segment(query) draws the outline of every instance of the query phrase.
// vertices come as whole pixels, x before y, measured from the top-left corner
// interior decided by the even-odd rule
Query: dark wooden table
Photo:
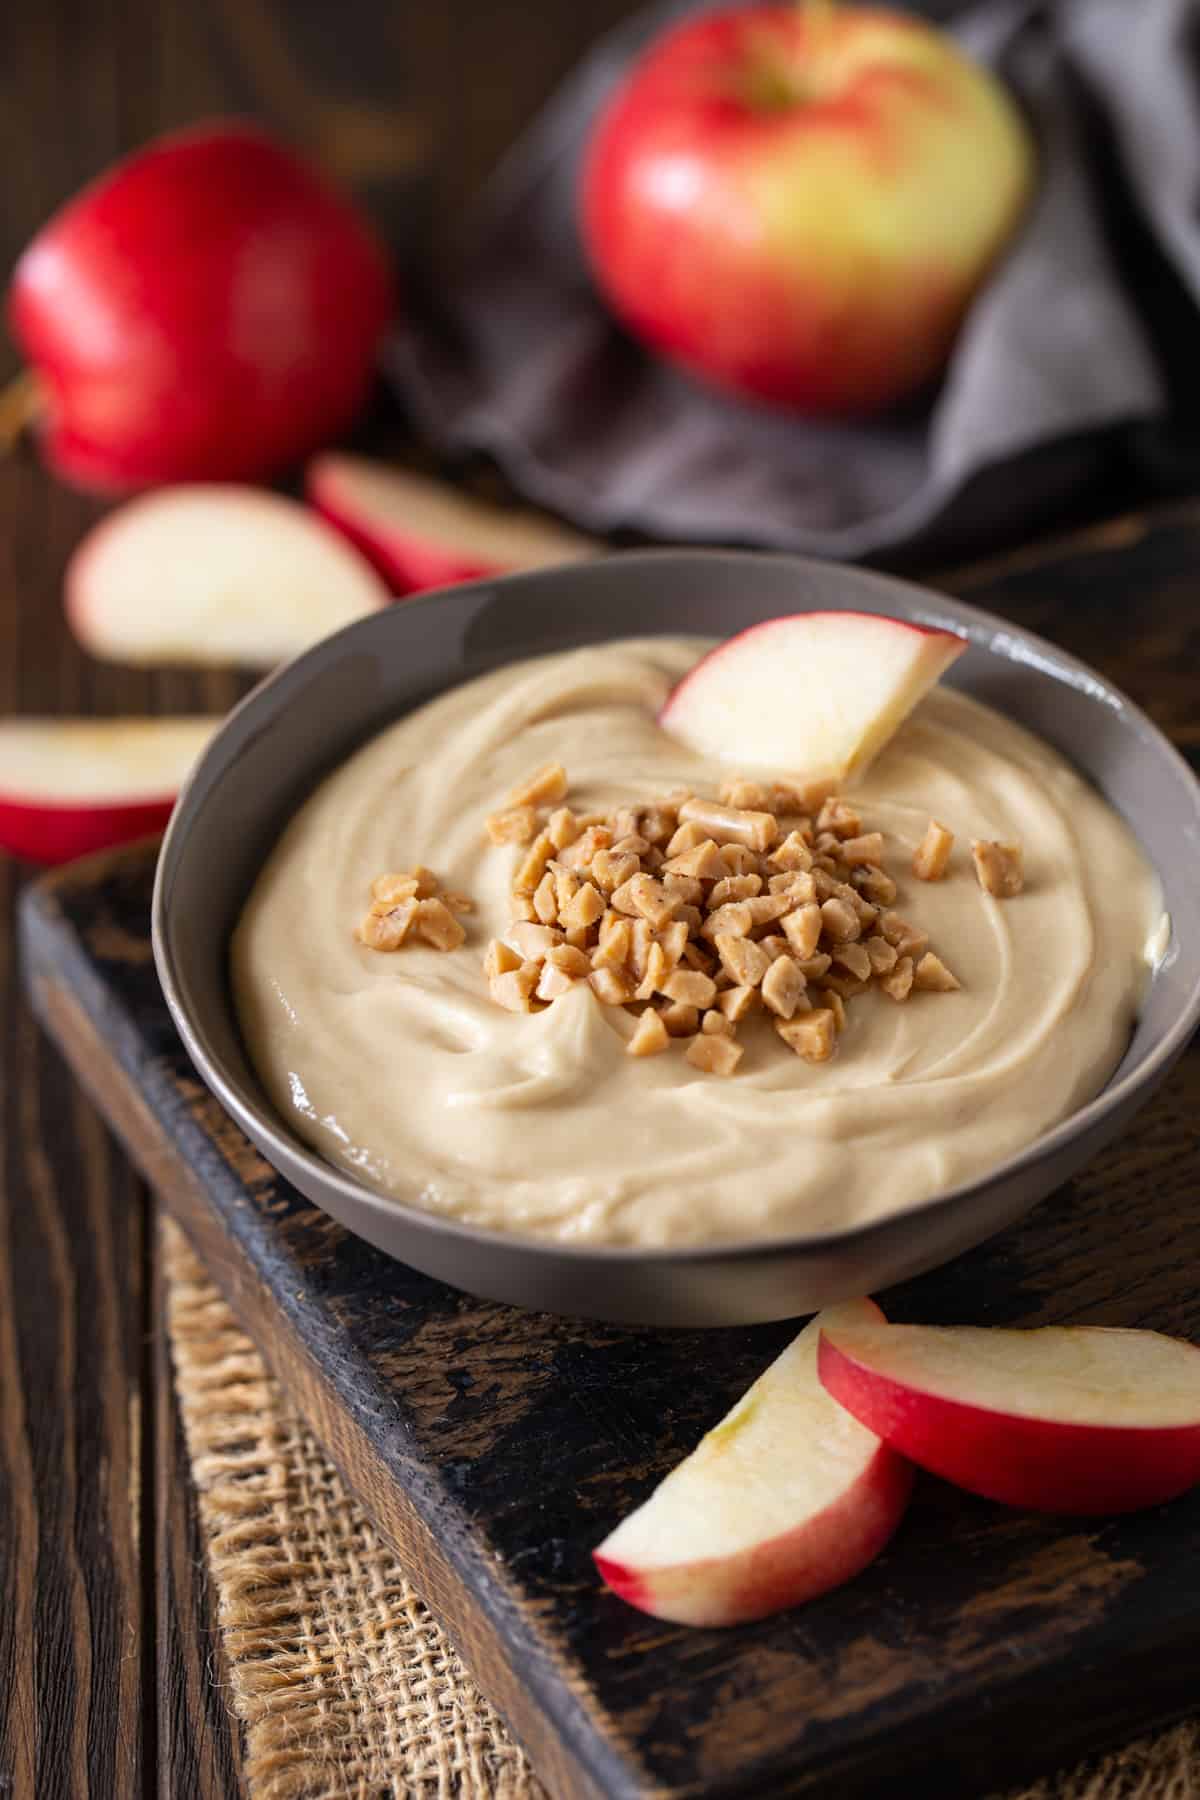
[[[152,1208],[145,1190],[32,1021],[19,992],[11,926],[13,898],[27,874],[0,857],[4,1168],[0,1202],[0,1794],[30,1800],[236,1794],[238,1748],[215,1677],[216,1646],[164,1343]],[[200,8],[180,0],[11,0],[0,9],[0,263],[5,273],[39,223],[98,169],[157,131],[215,112],[253,111],[310,149],[362,193],[406,263],[437,266],[464,205],[527,117],[591,38],[632,7],[628,0],[553,0],[518,8],[476,0],[378,6],[371,0],[277,4],[231,0]],[[0,464],[0,711],[112,713],[225,709],[240,689],[233,675],[129,671],[88,661],[74,646],[60,614],[60,582],[67,555],[101,507],[52,483],[28,456]],[[0,352],[0,380],[18,366],[7,343]],[[474,83],[473,69],[503,73]]]
[[[55,1800],[60,1796],[216,1796],[239,1792],[237,1741],[221,1697],[218,1653],[164,1341],[153,1209],[144,1188],[35,1026],[19,993],[11,927],[13,899],[27,874],[0,858],[4,1167],[0,1201],[0,1795]],[[546,0],[519,8],[475,0],[437,0],[436,5],[219,0],[207,9],[176,0],[13,0],[0,11],[0,244],[5,270],[38,223],[102,164],[160,129],[215,111],[254,110],[309,147],[364,194],[405,260],[428,271],[445,256],[463,205],[542,96],[600,29],[632,8],[629,0]],[[224,709],[240,690],[235,675],[139,672],[91,663],[72,644],[58,602],[64,560],[100,506],[54,485],[27,455],[0,464],[0,707],[5,712],[109,713]],[[1196,687],[1182,663],[1177,598],[1168,567],[1143,596],[1137,656],[1091,595],[1013,590],[1013,611],[1102,664],[1182,737],[1195,736]],[[1195,553],[1200,527],[1190,514],[1177,526]],[[0,377],[17,366],[3,349]],[[473,69],[503,74],[474,82]]]

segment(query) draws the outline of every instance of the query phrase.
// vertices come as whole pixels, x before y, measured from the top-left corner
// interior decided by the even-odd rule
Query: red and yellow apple
[[[348,427],[369,392],[378,342],[395,305],[395,288],[384,252],[362,215],[311,166],[250,122],[222,120],[198,124],[154,141],[100,176],[45,224],[17,263],[8,302],[10,330],[35,369],[37,394],[35,414],[45,458],[59,475],[82,486],[116,491],[169,481],[251,479],[274,475]]]
[[[824,1388],[865,1426],[914,1463],[972,1492],[1022,1509],[1080,1515],[1124,1512],[1168,1501],[1200,1481],[1200,1347],[1155,1332],[1091,1327],[1053,1327],[1030,1330],[901,1326],[878,1321],[826,1318],[817,1363]]]
[[[306,473],[306,491],[309,502],[374,564],[394,593],[407,593],[580,559],[598,553],[598,544],[538,514],[490,506],[427,477],[352,455],[328,453],[313,460]]]
[[[967,640],[951,632],[880,615],[851,612],[813,612],[772,619],[736,635],[705,656],[672,691],[659,716],[663,729],[698,752],[743,765],[785,770],[831,787],[863,771],[921,699],[967,647]]]
[[[861,1299],[817,1315],[693,1452],[667,1476],[644,1504],[622,1522],[593,1554],[606,1585],[631,1605],[657,1617],[692,1625],[724,1626],[755,1619],[815,1597],[855,1576],[884,1548],[904,1513],[911,1487],[911,1467],[832,1399],[818,1381],[816,1359],[822,1326],[861,1326],[883,1321],[873,1302]]]
[[[915,18],[880,9],[811,0],[712,13],[684,22],[652,44],[601,115],[588,148],[581,187],[581,227],[597,282],[621,320],[650,346],[723,389],[814,414],[862,414],[881,409],[925,383],[942,366],[969,302],[1012,232],[1032,191],[1035,162],[1030,133],[1005,90],[940,32]]]
[[[389,592],[367,562],[308,508],[282,496],[250,488],[217,484],[166,487],[125,503],[96,525],[74,552],[65,576],[67,617],[80,644],[98,657],[138,664],[241,665],[264,669],[286,660],[342,626],[387,604]]]
[[[36,862],[54,864],[156,832],[165,826],[180,786],[220,721],[206,718],[125,718],[102,720],[18,717],[0,721],[0,849]]]

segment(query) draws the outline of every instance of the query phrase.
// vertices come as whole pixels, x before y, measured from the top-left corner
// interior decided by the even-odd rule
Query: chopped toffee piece
[[[449,951],[456,949],[465,941],[466,933],[458,919],[440,899],[431,897],[418,901],[414,923],[417,933],[428,943],[438,950]]]
[[[961,985],[957,979],[937,955],[928,951],[915,966],[913,980],[914,989],[939,992],[949,992],[959,990]]]
[[[566,770],[559,763],[548,763],[537,770],[508,797],[509,807],[554,805],[565,798],[568,786]]]
[[[972,857],[980,886],[989,894],[997,898],[1009,898],[1020,894],[1024,884],[1022,847],[1016,843],[975,840],[971,846]]]
[[[730,1037],[702,1032],[691,1040],[685,1053],[687,1061],[702,1071],[728,1076],[733,1074],[744,1053],[744,1048]]]
[[[657,1054],[668,1049],[670,1045],[670,1036],[660,1014],[649,1007],[640,1017],[636,1030],[626,1046],[627,1055],[643,1057]]]
[[[362,943],[368,947],[380,951],[397,951],[406,941],[414,927],[420,902],[410,897],[391,907],[381,901],[368,913],[359,926],[357,935]]]
[[[954,834],[937,820],[930,818],[923,838],[912,859],[912,867],[915,877],[925,881],[941,880],[946,872],[954,841]]]
[[[532,1010],[532,999],[540,974],[539,964],[524,961],[517,969],[494,976],[489,983],[491,998],[501,1007],[514,1012],[528,1012]]]
[[[699,1011],[694,1005],[683,1002],[671,1002],[662,1011],[660,1015],[667,1031],[672,1037],[689,1037],[697,1032],[699,1024]]]
[[[488,816],[485,822],[486,832],[492,843],[498,845],[509,843],[526,844],[533,840],[537,827],[537,814],[532,806],[525,805],[498,811]]]
[[[903,956],[897,962],[892,970],[880,978],[879,985],[888,996],[895,1001],[902,1002],[908,999],[914,983],[914,966],[911,956]]]
[[[827,1062],[833,1055],[836,1047],[836,1025],[833,1013],[823,1008],[790,1020],[776,1019],[775,1029],[784,1042],[803,1060],[813,1063]]]

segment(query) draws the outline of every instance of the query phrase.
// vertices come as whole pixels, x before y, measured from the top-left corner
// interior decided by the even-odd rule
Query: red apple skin
[[[968,303],[1020,216],[1033,185],[1034,157],[1028,132],[1004,91],[939,33],[916,19],[872,8],[765,4],[685,22],[652,45],[600,117],[586,156],[580,195],[582,233],[597,282],[621,321],[645,343],[721,389],[814,415],[862,415],[880,410],[926,383],[943,365]]]
[[[21,859],[45,866],[57,866],[87,854],[159,834],[165,828],[174,805],[174,797],[110,803],[58,803],[0,796],[0,848]]]
[[[984,1498],[1025,1510],[1079,1516],[1117,1514],[1162,1504],[1200,1482],[1200,1426],[1108,1427],[1022,1417],[983,1408],[911,1388],[856,1359],[852,1351],[822,1333],[818,1354],[818,1375],[829,1393],[866,1426],[914,1464]]]
[[[912,1467],[883,1444],[855,1483],[822,1512],[803,1521],[796,1529],[757,1545],[748,1555],[651,1571],[632,1570],[605,1556],[593,1555],[597,1570],[607,1585],[628,1604],[652,1615],[699,1625],[732,1625],[750,1622],[818,1597],[852,1579],[880,1554],[896,1530],[907,1507],[913,1480]],[[709,1615],[697,1615],[690,1603],[700,1577],[708,1595]]]
[[[448,548],[378,525],[367,531],[351,510],[340,504],[337,484],[314,475],[307,482],[307,497],[314,509],[360,551],[387,583],[392,594],[402,596],[470,581],[496,577],[509,572],[502,566],[467,556],[460,556]]]
[[[598,544],[537,515],[499,512],[483,502],[476,502],[428,477],[414,476],[335,451],[314,457],[305,473],[307,502],[361,552],[388,584],[393,595],[404,595],[480,579],[493,579],[520,569],[541,567],[599,552]],[[372,491],[382,482],[386,498]]]
[[[40,431],[45,458],[58,475],[85,488],[116,492],[174,480],[260,479],[285,468],[347,427],[367,397],[377,344],[397,299],[384,251],[357,211],[308,165],[251,123],[215,120],[160,139],[103,174],[54,216],[26,249],[15,270],[7,308],[11,332],[39,374],[47,405]]]

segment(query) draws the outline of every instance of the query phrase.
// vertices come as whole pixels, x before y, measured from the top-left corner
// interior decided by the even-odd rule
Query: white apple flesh
[[[818,1381],[816,1359],[822,1324],[868,1325],[884,1317],[868,1299],[823,1312],[809,1324],[690,1456],[668,1475],[645,1503],[618,1526],[593,1554],[606,1585],[634,1607],[657,1617],[688,1625],[727,1626],[761,1617],[808,1600],[852,1578],[883,1549],[902,1517],[911,1487],[910,1466],[829,1397]]]
[[[904,1326],[829,1319],[824,1326],[819,1355],[820,1379],[837,1402],[914,1463],[976,1494],[1017,1507],[1053,1513],[1094,1515],[1129,1511],[1167,1501],[1200,1481],[1200,1348],[1156,1332],[1087,1327],[1022,1330]]]
[[[97,525],[75,552],[65,576],[68,620],[81,644],[98,657],[138,664],[240,665],[266,669],[289,659],[333,631],[386,605],[389,593],[369,564],[305,507],[275,494],[218,483],[164,488],[125,504]]]
[[[328,454],[314,459],[306,474],[306,490],[310,503],[368,557],[395,593],[405,593],[581,559],[598,554],[599,544],[535,513],[495,508],[422,476],[350,455]]]
[[[0,721],[0,848],[39,863],[59,863],[149,834],[164,827],[181,784],[220,721],[207,718],[126,718],[103,720],[19,717]]]
[[[810,612],[771,620],[740,633],[711,651],[676,686],[659,715],[662,729],[701,754],[743,766],[769,768],[836,785],[862,773],[928,691],[968,646],[956,633],[878,615],[854,612]]]

